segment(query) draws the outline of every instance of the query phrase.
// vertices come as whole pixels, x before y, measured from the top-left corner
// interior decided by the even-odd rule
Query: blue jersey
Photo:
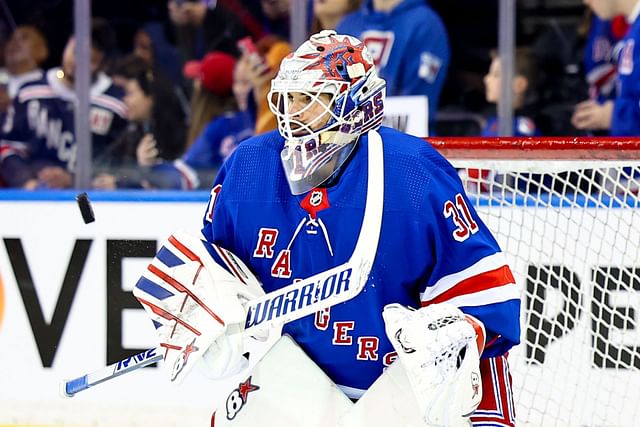
[[[217,117],[208,124],[183,156],[183,160],[190,166],[195,169],[203,169],[218,168],[235,149],[240,142],[252,136],[254,124],[248,112],[229,112]]]
[[[0,159],[3,163],[3,169],[10,166],[4,162],[11,162],[12,173],[4,176],[9,186],[20,186],[29,179],[34,177],[39,166],[59,166],[71,172],[75,170],[77,148],[74,125],[74,92],[62,83],[57,76],[58,69],[50,69],[42,79],[29,82],[21,87],[3,123],[0,141]],[[122,100],[123,94],[122,90],[112,84],[111,79],[101,72],[91,87],[90,96],[90,120],[93,156],[98,157],[107,146],[126,126],[126,107]]]
[[[446,29],[440,17],[422,0],[403,0],[391,12],[378,12],[374,10],[372,0],[366,0],[360,10],[346,16],[337,27],[337,33],[355,36],[363,41],[372,55],[380,75],[387,82],[387,96],[418,95],[427,95],[429,103],[429,116],[432,123],[435,119],[439,99],[446,76],[450,60],[450,48]]]
[[[217,117],[209,123],[205,127],[180,160],[164,163],[154,167],[155,176],[163,180],[156,179],[160,188],[191,189],[197,188],[201,180],[197,173],[203,174],[202,179],[210,178],[205,172],[209,171],[213,174],[232,153],[241,141],[245,140],[253,134],[253,124],[249,112],[230,112]]]
[[[618,61],[618,78],[619,82],[618,95],[614,102],[614,106],[611,127],[611,135],[628,136],[635,136],[640,135],[640,19],[635,18],[623,40],[623,46]]]
[[[616,21],[603,20],[599,18],[594,14],[591,20],[591,24],[584,51],[584,58],[583,62],[587,81],[589,84],[590,98],[595,99],[601,102],[608,100],[614,99],[616,95],[616,83],[617,75],[616,68],[617,58],[620,51],[623,34],[617,34],[623,30],[622,27],[626,25],[622,16],[616,18]]]
[[[540,133],[535,124],[530,118],[523,116],[517,116],[513,118],[513,136],[539,136]],[[489,118],[484,128],[481,132],[481,136],[490,137],[498,136],[498,120],[496,116]]]
[[[501,355],[519,341],[519,291],[500,248],[467,199],[455,169],[427,143],[420,139],[384,127],[379,131],[384,142],[385,196],[378,249],[368,281],[360,294],[351,300],[285,325],[284,332],[290,334],[316,363],[350,396],[356,397],[369,387],[396,356],[385,334],[382,311],[385,304],[396,303],[417,307],[448,301],[484,322],[488,336],[483,358]],[[202,230],[206,239],[234,252],[253,270],[267,292],[347,262],[354,250],[363,218],[367,186],[368,138],[363,135],[335,184],[298,196],[291,195],[280,161],[283,140],[277,132],[270,132],[244,141],[223,165],[214,183]]]

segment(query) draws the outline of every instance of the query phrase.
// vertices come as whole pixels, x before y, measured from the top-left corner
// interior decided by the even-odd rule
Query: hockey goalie
[[[200,237],[177,234],[166,242],[133,291],[156,325],[168,378],[176,383],[185,376],[203,373],[213,378],[241,377],[212,416],[212,425],[409,426],[515,425],[507,353],[519,340],[520,293],[501,249],[467,198],[455,169],[425,141],[383,126],[385,81],[377,75],[373,59],[362,41],[327,30],[314,35],[283,61],[269,93],[269,105],[278,122],[278,130],[251,138],[241,143],[221,168],[213,184]],[[263,342],[267,348],[262,357],[247,353],[247,342]]]

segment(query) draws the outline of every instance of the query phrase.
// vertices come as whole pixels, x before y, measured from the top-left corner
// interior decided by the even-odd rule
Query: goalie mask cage
[[[428,138],[430,142],[456,167],[468,193],[479,214],[493,232],[505,253],[522,292],[521,327],[521,344],[510,351],[509,358],[518,426],[633,426],[640,420],[640,246],[640,205],[637,198],[640,185],[640,139],[587,138]]]

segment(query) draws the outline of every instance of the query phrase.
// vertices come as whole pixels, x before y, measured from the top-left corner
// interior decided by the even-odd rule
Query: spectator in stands
[[[416,95],[426,95],[428,99],[430,128],[434,130],[435,118],[441,92],[445,81],[450,59],[450,48],[446,29],[440,17],[422,0],[366,0],[358,11],[344,17],[337,29],[338,33],[353,35],[364,42],[373,56],[381,76],[387,81],[387,96]]]
[[[512,84],[512,104],[514,109],[513,126],[513,136],[529,136],[540,135],[532,118],[533,113],[532,109],[535,102],[536,73],[537,69],[532,51],[528,48],[520,47],[515,49],[514,62],[514,74]],[[490,53],[492,58],[488,72],[484,78],[486,100],[491,104],[496,104],[500,98],[501,78],[501,66],[499,54],[495,50]],[[493,116],[488,119],[485,127],[482,131],[482,136],[499,136],[497,116]]]
[[[289,12],[292,0],[219,0],[215,1],[207,0],[185,0],[181,1],[169,0],[168,4],[169,16],[175,27],[178,45],[183,55],[183,62],[202,57],[203,52],[216,51],[222,51],[234,55],[238,54],[237,49],[237,42],[241,39],[248,36],[255,42],[269,35],[285,40],[289,40]]]
[[[127,81],[135,77],[144,70],[150,67],[155,75],[160,75],[164,82],[171,85],[182,106],[184,116],[189,116],[189,102],[186,88],[181,73],[178,79],[173,78],[173,73],[164,66],[156,61],[157,54],[155,43],[160,41],[152,39],[149,28],[152,28],[145,25],[137,29],[134,34],[132,41],[132,49],[130,53],[118,59],[111,70],[111,76],[115,83],[122,86],[126,85]]]
[[[515,50],[514,67],[514,74],[512,82],[512,96],[514,112],[513,123],[513,135],[528,137],[540,134],[529,114],[534,103],[536,79],[536,66],[532,51],[528,48],[520,47]],[[501,62],[497,52],[494,49],[491,53],[491,61],[489,69],[484,78],[486,101],[491,104],[497,104],[501,95]],[[484,169],[464,169],[459,172],[468,178],[467,190],[471,192],[489,191],[491,182],[499,178],[493,171]],[[485,128],[481,131],[481,135],[491,137],[499,136],[497,116],[488,118]]]
[[[620,14],[624,15],[630,26],[622,41],[622,46],[617,63],[617,78],[618,92],[614,100],[607,100],[603,102],[591,99],[578,104],[571,119],[572,124],[578,129],[593,130],[609,130],[611,135],[640,135],[640,70],[637,66],[640,62],[640,21],[637,17],[640,13],[640,3],[636,0],[620,0],[615,2],[607,0],[585,0],[585,2],[600,19],[609,20]]]
[[[192,102],[192,117],[188,135],[189,147],[183,158],[184,162],[197,171],[204,185],[209,185],[219,167],[235,149],[239,143],[253,134],[253,120],[247,108],[247,100],[249,89],[249,83],[240,81],[237,75],[238,63],[234,57],[224,52],[215,51],[207,54],[202,61],[187,63],[185,67],[185,77],[193,79],[194,87]]]
[[[255,133],[260,134],[277,128],[277,123],[275,115],[269,109],[267,97],[271,87],[271,81],[276,74],[281,62],[292,51],[289,43],[275,36],[265,36],[254,46],[250,38],[245,38],[239,42],[241,54],[237,75],[238,79],[248,80],[253,98],[250,103],[250,109],[255,111]]]
[[[167,4],[170,19],[174,27],[177,47],[181,57],[181,63],[184,63],[200,55],[198,48],[202,49],[203,42],[202,29],[205,16],[209,10],[208,6],[205,2],[197,1],[180,1],[170,0]],[[227,16],[230,31],[237,27]]]
[[[309,34],[315,34],[326,29],[335,29],[341,21],[345,15],[349,14],[358,10],[361,6],[362,0],[313,0],[313,15],[311,24]]]
[[[40,80],[43,75],[42,65],[48,56],[48,48],[46,40],[40,30],[33,26],[23,25],[15,28],[5,46],[4,55],[4,62],[8,76],[6,85],[0,86],[0,113],[6,112],[17,93],[19,88],[24,84],[31,81]]]
[[[292,0],[260,0],[262,16],[263,16],[262,23],[266,34],[275,36],[285,40],[289,40],[290,30],[289,14]]]
[[[584,53],[584,71],[589,88],[589,98],[601,103],[606,101],[615,99],[616,94],[617,66],[617,58],[622,46],[621,41],[628,30],[628,24],[624,15],[618,15],[610,20],[600,19],[597,15],[590,13],[590,23]]]
[[[172,163],[184,153],[185,148],[186,118],[180,102],[172,88],[172,84],[167,77],[154,71],[147,65],[141,69],[134,67],[121,70],[125,79],[127,71],[137,73],[125,81],[126,94],[124,98],[128,112],[129,126],[108,148],[95,162],[95,168],[98,173],[93,183],[95,189],[133,188],[160,189],[191,189],[198,185],[193,172],[179,162],[175,165]]]
[[[128,81],[145,72],[150,66],[147,61],[136,54],[131,53],[124,56],[118,60],[115,64],[111,74],[111,77],[115,85],[120,87],[125,91]]]
[[[27,83],[20,88],[4,121],[0,136],[0,172],[8,186],[28,189],[43,188],[59,189],[71,187],[76,163],[77,142],[75,137],[74,118],[75,92],[74,94],[75,40],[72,36],[64,49],[61,67],[48,70],[43,79]],[[126,107],[122,100],[122,91],[112,84],[111,79],[101,71],[105,58],[111,47],[108,43],[113,39],[110,27],[103,20],[93,20],[91,35],[91,75],[90,118],[93,156],[100,156],[126,124]]]
[[[170,18],[176,31],[177,44],[182,56],[182,63],[202,57],[203,52],[215,51],[222,51],[237,55],[236,44],[242,37],[250,36],[256,41],[268,33],[263,22],[265,19],[261,9],[261,0],[219,0],[215,1],[205,0],[189,0],[183,1],[169,0],[167,5]]]
[[[144,27],[140,27],[135,33],[133,37],[133,48],[132,53],[138,57],[144,60],[149,66],[153,67],[155,62],[155,55],[153,41],[148,31]]]

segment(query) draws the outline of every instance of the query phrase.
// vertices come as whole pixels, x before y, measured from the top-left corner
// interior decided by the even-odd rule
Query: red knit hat
[[[205,55],[201,61],[190,61],[186,63],[183,68],[183,73],[185,77],[192,79],[198,79],[203,87],[214,94],[222,97],[226,97],[232,95],[233,73],[236,62],[234,57],[226,53],[218,51],[212,51]]]

